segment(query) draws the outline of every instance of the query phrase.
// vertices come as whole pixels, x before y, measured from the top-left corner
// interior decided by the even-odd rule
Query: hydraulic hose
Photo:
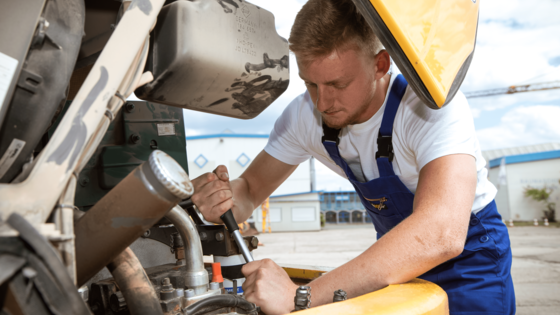
[[[247,301],[241,297],[236,295],[218,295],[216,296],[212,296],[210,297],[195,303],[187,307],[186,315],[201,315],[209,313],[225,307],[235,307],[240,309],[250,315],[257,315],[258,311],[257,306],[253,303]]]
[[[129,247],[127,248],[117,256],[107,267],[113,276],[124,298],[131,315],[164,315],[159,300],[150,281],[138,259]]]

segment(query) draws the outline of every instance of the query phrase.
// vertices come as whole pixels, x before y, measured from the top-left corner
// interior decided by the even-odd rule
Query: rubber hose
[[[210,297],[195,303],[187,307],[187,315],[201,315],[226,307],[236,307],[246,312],[250,315],[256,315],[258,314],[256,305],[236,295],[219,295]]]

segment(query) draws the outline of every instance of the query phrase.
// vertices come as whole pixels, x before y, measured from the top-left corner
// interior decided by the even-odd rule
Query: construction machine
[[[183,108],[242,119],[253,119],[269,106],[287,89],[289,82],[288,42],[276,33],[273,13],[243,0],[1,0],[0,5],[0,314],[258,314],[259,306],[244,300],[238,286],[243,263],[240,247],[224,226],[206,224],[189,199],[194,190],[188,176]],[[478,15],[478,0],[453,1],[354,0],[417,94],[434,110],[448,103],[461,84],[473,55]],[[447,296],[440,287],[420,279],[347,300],[340,291],[332,304],[300,312],[307,313],[383,314],[405,312],[447,314]],[[284,267],[295,282],[304,284],[329,271],[321,267]],[[258,238],[246,235],[241,241],[248,250],[257,250]],[[127,101],[133,91],[142,101]]]

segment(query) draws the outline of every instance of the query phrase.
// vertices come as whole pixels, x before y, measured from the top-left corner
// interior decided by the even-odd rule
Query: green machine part
[[[93,155],[79,175],[75,198],[75,205],[84,211],[88,210],[110,190],[114,187],[135,168],[148,159],[151,152],[157,149],[165,152],[178,162],[188,173],[188,165],[186,151],[186,144],[183,113],[181,108],[142,101],[129,101],[122,108],[113,120],[100,144]],[[49,137],[53,133],[59,121],[57,120],[49,132]],[[71,103],[67,102],[64,112]],[[64,115],[60,115],[59,120]]]

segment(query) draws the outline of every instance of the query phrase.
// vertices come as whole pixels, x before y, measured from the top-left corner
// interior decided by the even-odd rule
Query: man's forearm
[[[231,181],[231,184],[233,192],[233,203],[234,205],[232,210],[235,218],[238,223],[246,221],[250,217],[252,213],[259,205],[254,203],[250,190],[248,182],[242,177],[236,179]]]
[[[350,297],[356,297],[382,288],[390,284],[403,283],[412,279],[422,274],[436,266],[460,254],[463,245],[456,241],[457,236],[445,235],[451,233],[444,226],[446,222],[435,221],[424,214],[414,213],[356,258],[312,282],[312,307],[332,302],[333,292],[339,289],[344,289]],[[456,231],[460,233],[466,233],[463,231]],[[467,223],[464,228],[466,232]]]

